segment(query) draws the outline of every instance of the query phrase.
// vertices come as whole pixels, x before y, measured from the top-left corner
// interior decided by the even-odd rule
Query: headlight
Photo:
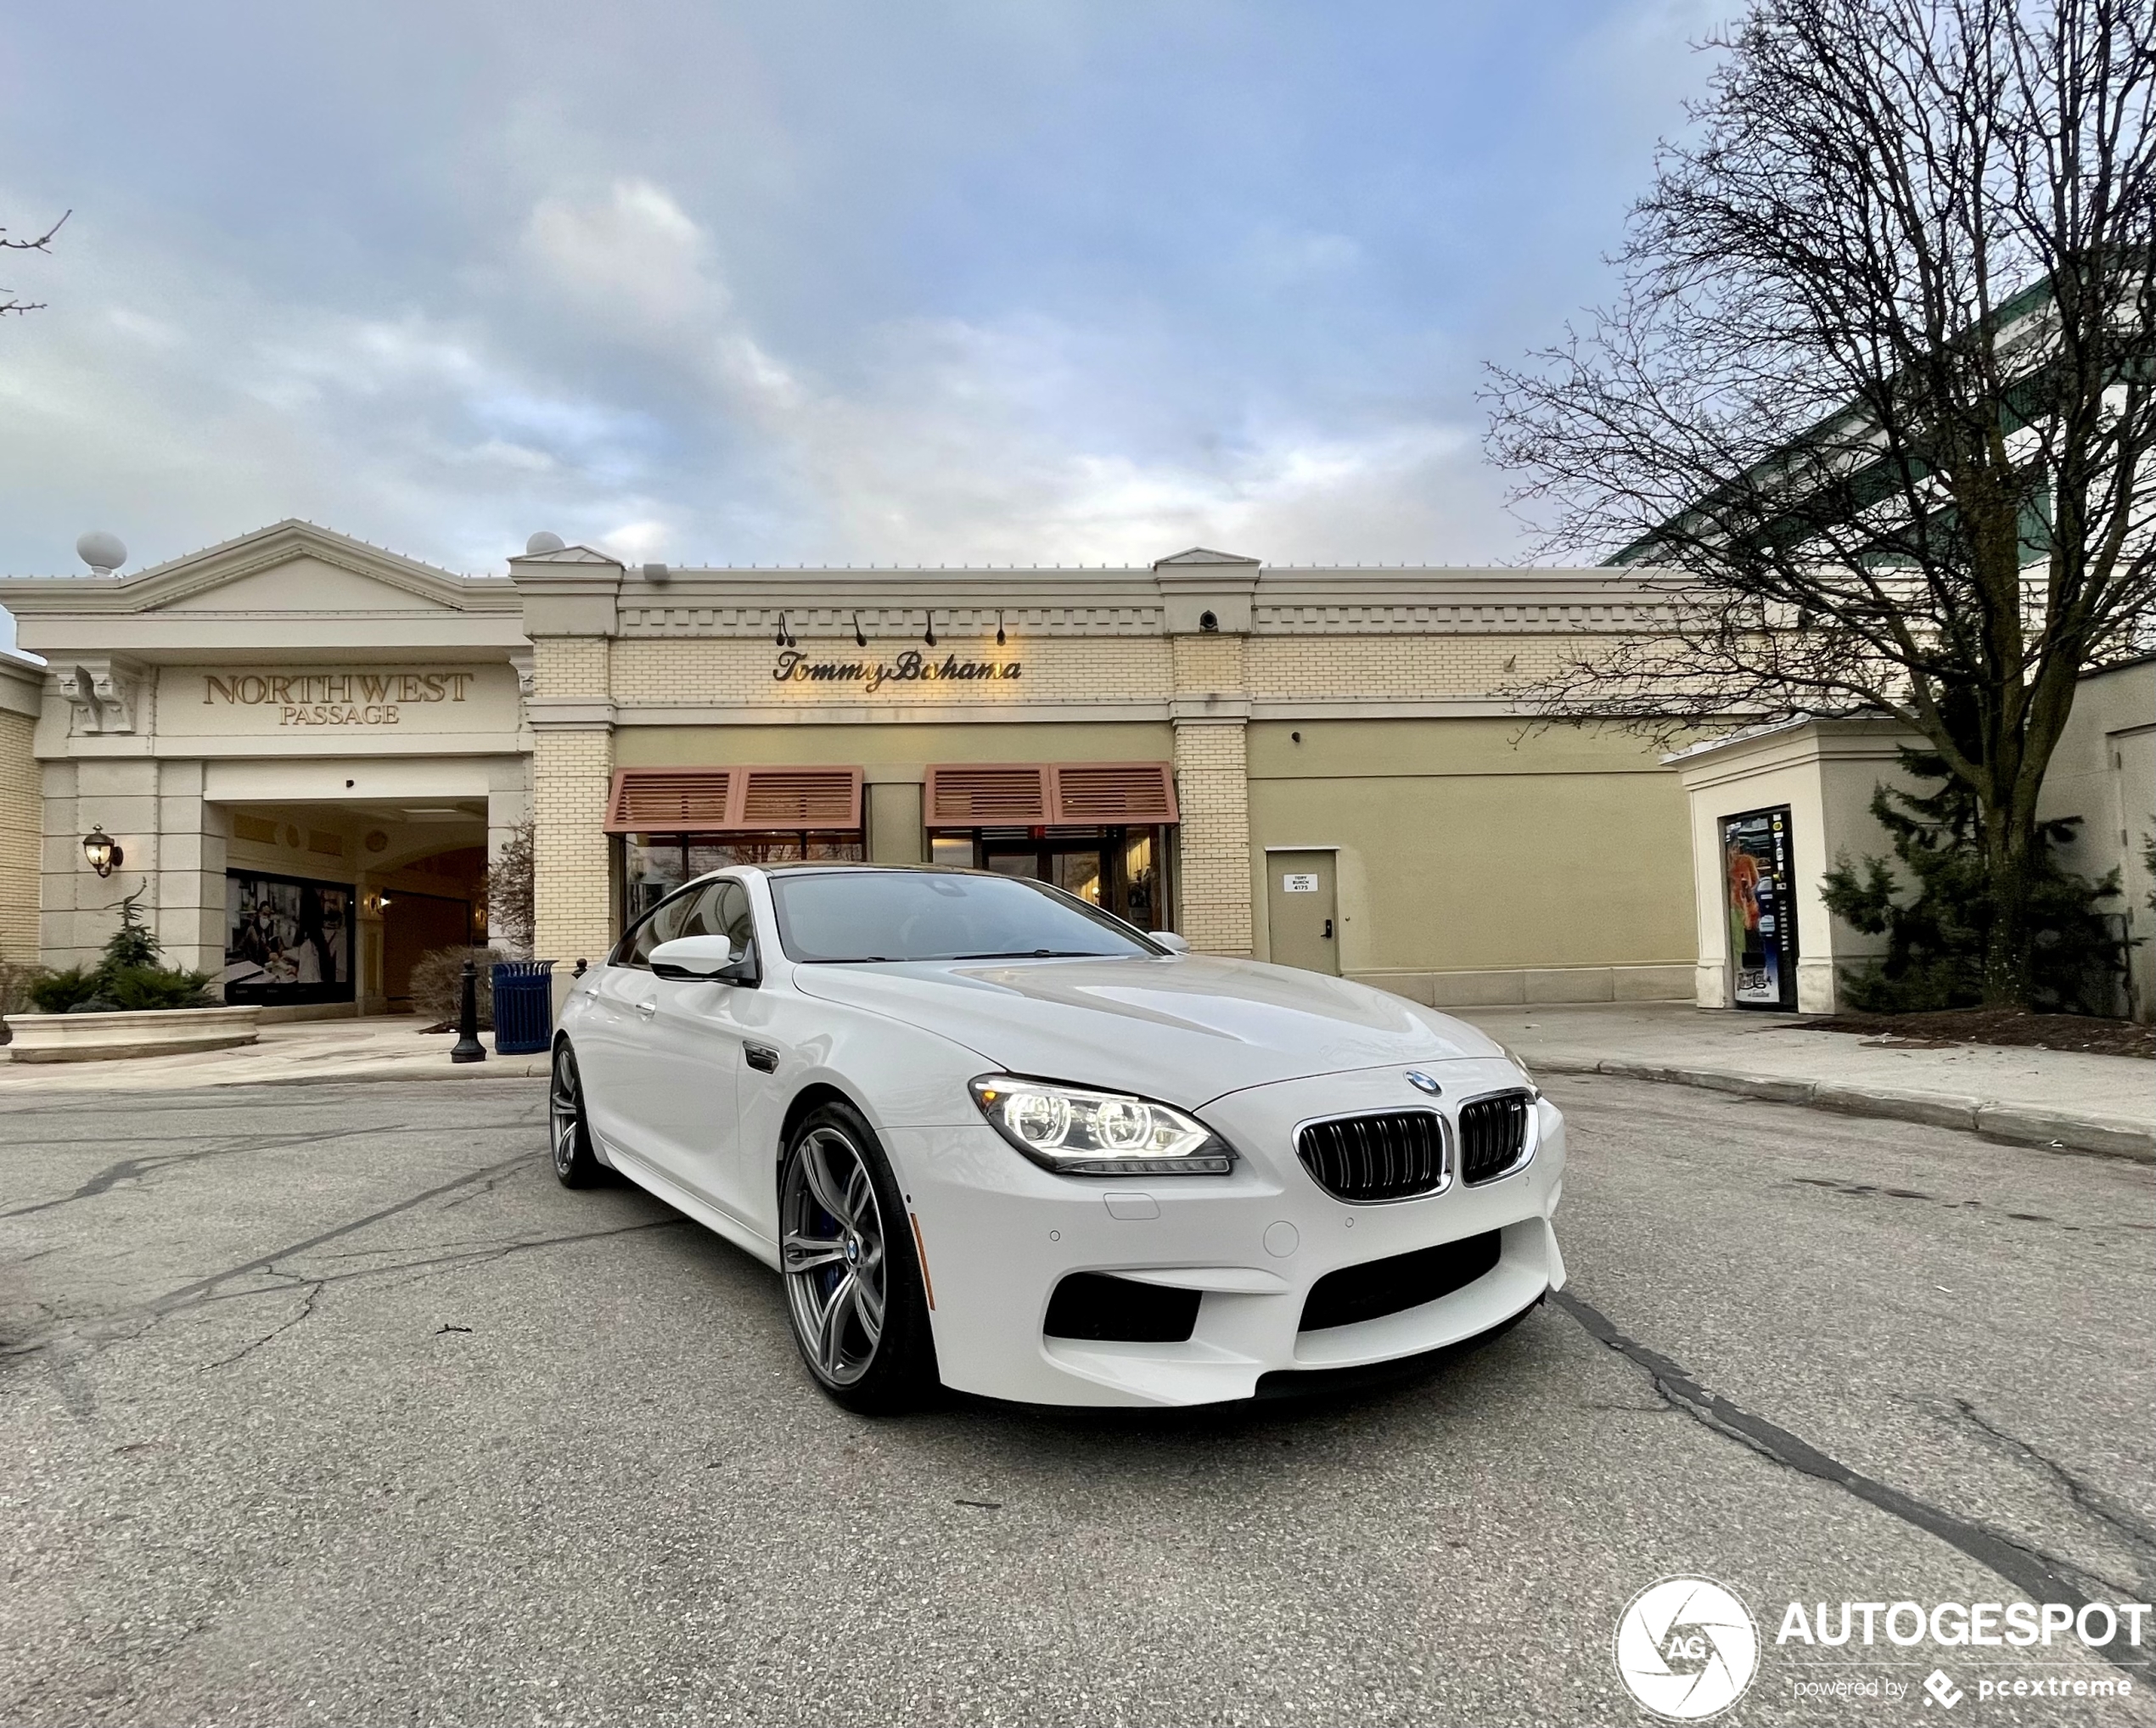
[[[1539,1083],[1536,1081],[1531,1071],[1517,1051],[1509,1046],[1500,1045],[1502,1054],[1517,1069],[1539,1097],[1540,1094]]]
[[[1182,1111],[1141,1097],[993,1074],[970,1082],[971,1094],[987,1120],[1013,1147],[1039,1164],[1057,1173],[1082,1175],[1151,1175],[1227,1173],[1233,1161],[1232,1148],[1204,1125]]]

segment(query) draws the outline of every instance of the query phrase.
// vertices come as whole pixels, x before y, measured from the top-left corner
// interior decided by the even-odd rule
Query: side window
[[[750,902],[744,887],[738,881],[728,879],[718,883],[713,918],[716,932],[726,935],[738,958],[753,948],[755,934]]]
[[[616,951],[613,964],[648,968],[651,952],[659,945],[682,934],[699,933],[704,926],[693,922],[710,895],[709,888],[699,888],[677,894],[660,903],[644,920],[630,932]]]

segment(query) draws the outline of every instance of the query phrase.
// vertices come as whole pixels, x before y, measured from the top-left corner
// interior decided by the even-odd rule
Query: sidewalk
[[[1855,1114],[1916,1121],[1962,1129],[2006,1142],[2103,1153],[2156,1164],[2156,1064],[2136,1058],[1966,1045],[1936,1050],[1883,1045],[1864,1035],[1811,1031],[1785,1016],[1702,1010],[1676,1003],[1469,1009],[1457,1014],[1514,1050],[1531,1069],[1550,1073],[1598,1073],[1694,1086]]]
[[[258,1043],[216,1051],[106,1061],[36,1063],[0,1061],[0,1095],[9,1090],[97,1091],[170,1090],[239,1084],[289,1083],[363,1079],[481,1079],[545,1075],[548,1058],[544,1054],[503,1058],[493,1053],[491,1033],[480,1035],[489,1052],[485,1062],[459,1064],[449,1061],[454,1033],[422,1033],[423,1022],[410,1015],[272,1024],[261,1027]]]

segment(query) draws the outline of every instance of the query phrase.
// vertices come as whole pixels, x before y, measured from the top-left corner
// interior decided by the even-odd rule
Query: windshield
[[[784,950],[796,962],[831,962],[1144,955],[1159,952],[1118,921],[1036,884],[1008,878],[924,872],[864,870],[774,876],[769,879]]]

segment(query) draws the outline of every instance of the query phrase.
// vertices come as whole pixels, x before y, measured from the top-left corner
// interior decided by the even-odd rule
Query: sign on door
[[[1290,893],[1317,893],[1320,888],[1319,877],[1314,873],[1283,873],[1282,879],[1283,892]]]

